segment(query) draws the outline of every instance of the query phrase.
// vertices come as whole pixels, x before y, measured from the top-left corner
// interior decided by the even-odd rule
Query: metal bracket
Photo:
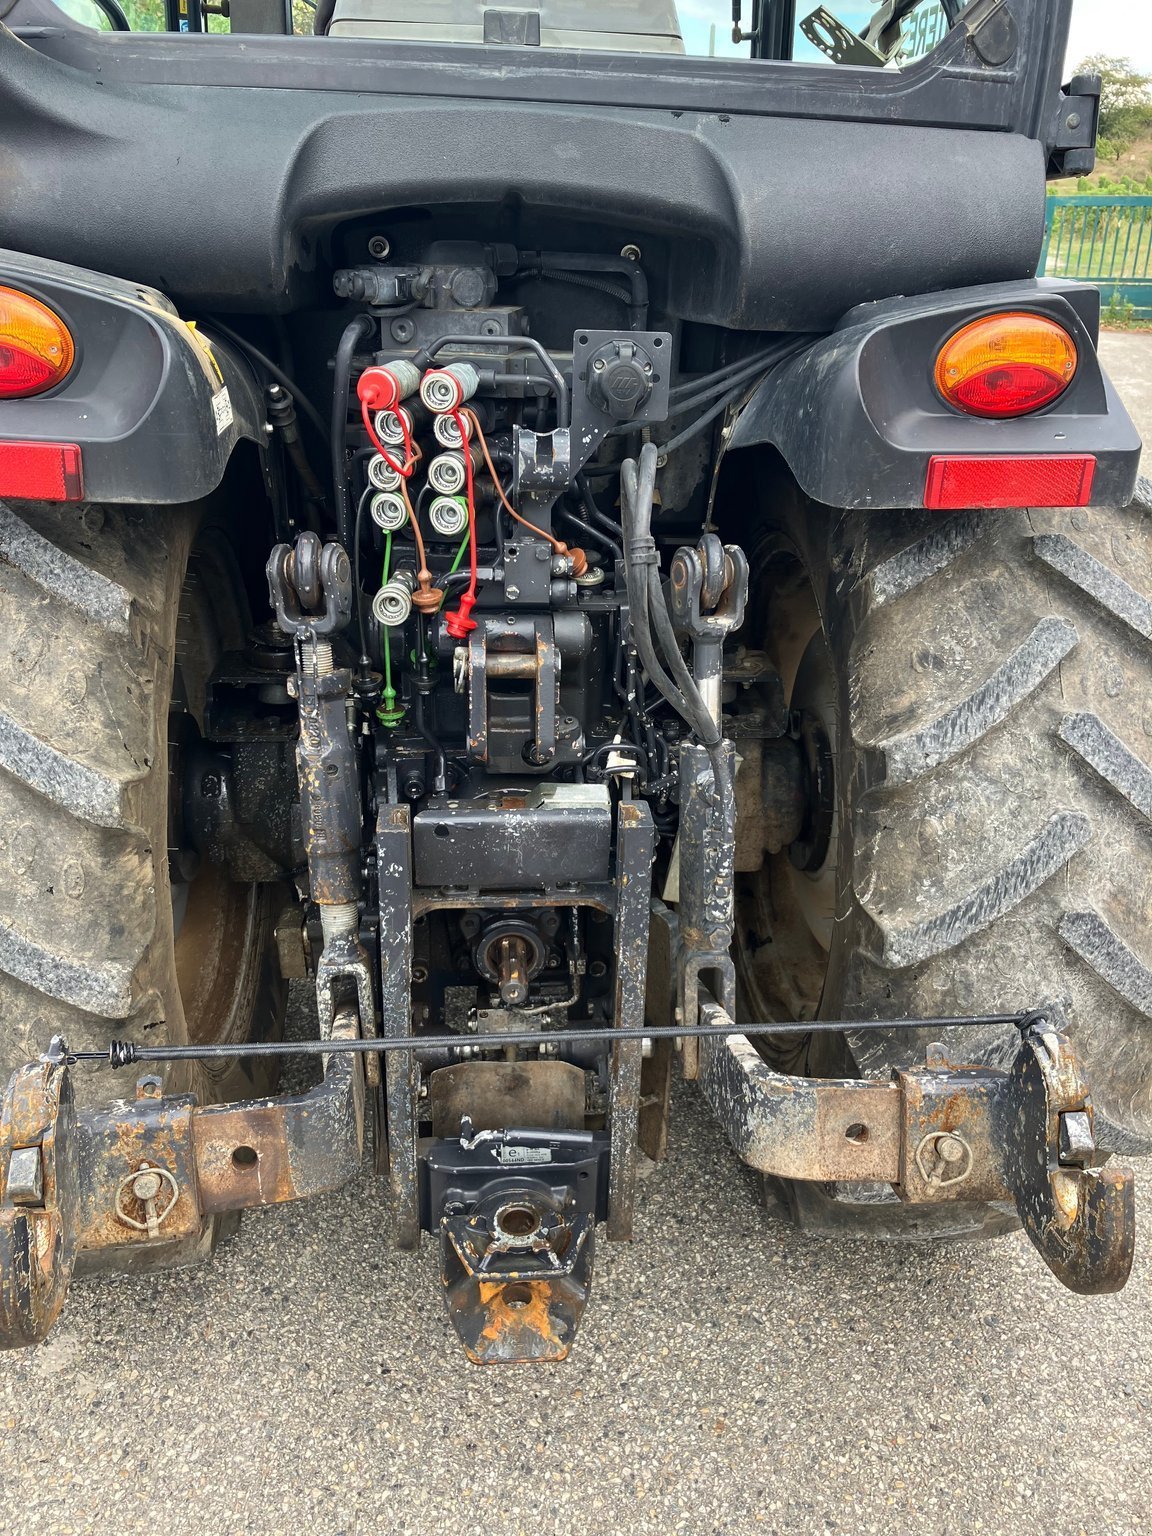
[[[0,1349],[30,1345],[44,1339],[61,1311],[77,1259],[108,1250],[171,1247],[198,1235],[213,1214],[301,1199],[343,1186],[359,1169],[363,1141],[364,1074],[357,1056],[335,1052],[327,1057],[323,1082],[304,1093],[199,1108],[191,1097],[158,1098],[158,1079],[144,1079],[135,1101],[90,1111],[74,1109],[66,1053],[57,1041],[55,1050],[15,1073],[0,1104]],[[333,1042],[358,1038],[359,1027],[355,1009],[342,1008],[332,1024]],[[28,1177],[34,1159],[39,1177]]]
[[[1094,1155],[1091,1102],[1067,1038],[1035,1016],[1022,1021],[1020,1044],[1011,1068],[945,1066],[939,1062],[895,1075],[891,1082],[789,1077],[774,1072],[735,1025],[727,1040],[713,1037],[700,1041],[702,1086],[738,1154],[752,1167],[775,1178],[822,1183],[866,1181],[889,1183],[906,1204],[1013,1202],[1026,1232],[1050,1269],[1069,1288],[1086,1295],[1120,1290],[1130,1271],[1134,1245],[1134,1187],[1130,1170],[1085,1166]],[[725,1017],[722,1008],[707,1002],[701,1016],[712,1023]]]
[[[735,1007],[735,970],[731,955],[735,845],[734,813],[731,825],[724,819],[707,750],[687,742],[680,749],[681,818],[678,841],[677,1004],[679,1022],[690,1024],[700,1017],[703,1000],[711,993],[731,1015]],[[698,1074],[699,1042],[686,1038],[682,1055],[683,1076],[691,1080]],[[735,756],[732,742],[724,741],[723,748],[728,757],[730,776]]]
[[[1101,78],[1094,74],[1075,76],[1059,93],[1045,136],[1051,147],[1048,170],[1050,174],[1063,176],[1086,175],[1094,168],[1101,93]]]
[[[458,1139],[422,1143],[423,1222],[440,1235],[442,1283],[449,1317],[470,1359],[479,1364],[563,1360],[570,1350],[584,1313],[590,1287],[596,1220],[606,1213],[608,1138],[602,1133],[510,1129],[475,1133],[465,1119]]]
[[[468,639],[468,751],[473,760],[498,773],[524,772],[525,767],[543,769],[550,767],[557,755],[558,680],[561,662],[550,615],[510,622],[498,617],[483,617]],[[504,680],[528,681],[533,686],[530,708],[530,739],[525,743],[527,755],[520,755],[521,737],[515,736],[516,752],[509,751],[507,723],[490,721],[489,684]]]
[[[1095,1151],[1091,1130],[1092,1108],[1088,1091],[1067,1038],[1039,1021],[1023,1028],[1021,1045],[1009,1075],[1002,1128],[1005,1172],[1024,1228],[1047,1265],[1064,1285],[1081,1294],[1106,1294],[1122,1288],[1132,1267],[1135,1235],[1135,1199],[1132,1173],[1125,1168],[1084,1166]]]
[[[665,421],[668,416],[673,353],[672,336],[667,332],[624,332],[609,330],[579,330],[573,336],[573,394],[571,444],[576,469],[586,464],[609,432]],[[622,376],[624,384],[638,386],[626,401],[616,402],[611,385],[603,389],[600,381],[611,378],[614,372]]]
[[[295,547],[280,543],[273,548],[266,567],[270,601],[281,630],[290,635],[328,636],[347,626],[352,612],[352,586],[350,561],[342,545],[334,542],[323,545],[317,535],[309,531],[298,535]]]

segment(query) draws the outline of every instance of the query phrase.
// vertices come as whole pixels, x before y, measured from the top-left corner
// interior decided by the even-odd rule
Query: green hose
[[[397,707],[397,696],[392,681],[391,646],[391,633],[389,627],[381,626],[381,634],[384,664],[384,686],[381,705],[377,711],[378,717],[386,727],[391,728],[402,722],[405,711],[403,706]],[[392,549],[392,531],[385,531],[385,548],[381,586],[389,581]]]

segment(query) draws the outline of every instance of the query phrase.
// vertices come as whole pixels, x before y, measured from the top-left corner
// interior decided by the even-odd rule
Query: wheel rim
[[[755,641],[764,648],[781,676],[793,731],[811,761],[807,776],[811,793],[814,761],[821,755],[826,779],[819,791],[826,810],[822,828],[815,828],[811,803],[800,843],[774,854],[765,851],[762,869],[737,877],[735,962],[741,1015],[749,1020],[808,1019],[818,1015],[834,937],[838,894],[839,822],[834,783],[834,742],[838,741],[839,701],[836,676],[815,590],[797,550],[778,539],[754,555],[755,611],[764,615],[767,628]],[[772,1055],[792,1067],[805,1048],[804,1040],[773,1042]]]
[[[236,1043],[249,1037],[267,946],[266,904],[261,886],[231,880],[221,867],[183,851],[169,857],[175,976],[184,1018],[184,1036],[191,1044]],[[194,742],[204,731],[208,680],[221,654],[242,646],[246,633],[246,604],[231,554],[220,540],[204,539],[193,549],[181,595],[169,735],[169,803],[178,808],[183,796],[184,744]],[[228,1061],[201,1063],[208,1077],[222,1080],[236,1064]],[[182,843],[178,809],[170,830],[170,845]]]

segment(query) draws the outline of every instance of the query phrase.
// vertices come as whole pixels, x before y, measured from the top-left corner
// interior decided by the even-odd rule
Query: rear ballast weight
[[[701,1084],[741,1157],[761,1173],[804,1181],[861,1180],[889,1183],[901,1201],[922,1205],[959,1201],[1008,1202],[1051,1271],[1068,1287],[1085,1295],[1119,1290],[1131,1269],[1134,1233],[1133,1181],[1128,1170],[1095,1167],[1091,1103],[1067,1041],[1040,1012],[1003,1019],[1020,1027],[1020,1047],[1008,1071],[948,1064],[935,1047],[928,1062],[887,1082],[798,1078],[772,1072],[750,1043],[750,1035],[810,1031],[810,1022],[737,1029],[716,1004],[706,1003],[701,1026],[679,1032],[701,1042]],[[392,1052],[400,1041],[362,1037],[354,1007],[342,1007],[326,1040],[265,1047],[279,1054],[323,1051],[324,1081],[306,1093],[203,1108],[190,1097],[159,1097],[159,1078],[142,1076],[133,1101],[94,1111],[74,1108],[70,1078],[76,1059],[92,1062],[99,1052],[69,1053],[63,1041],[12,1076],[0,1111],[0,1344],[16,1347],[41,1341],[59,1316],[78,1256],[174,1246],[196,1236],[214,1213],[283,1203],[342,1186],[360,1169],[364,1130],[363,1056]],[[570,1349],[586,1300],[595,1224],[612,1218],[611,1133],[510,1129],[476,1133],[465,1117],[458,1135],[421,1142],[421,1228],[440,1237],[448,1310],[469,1355],[476,1361],[563,1359]],[[110,1062],[193,1058],[210,1048],[114,1049]],[[954,1027],[966,1020],[903,1020],[907,1027]],[[894,1027],[887,1021],[852,1021],[853,1030]],[[635,1031],[606,1029],[601,1037],[627,1041]]]

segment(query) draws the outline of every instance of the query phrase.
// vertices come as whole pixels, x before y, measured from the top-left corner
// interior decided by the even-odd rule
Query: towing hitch
[[[323,1082],[307,1092],[225,1105],[199,1106],[191,1096],[161,1097],[158,1077],[142,1076],[135,1101],[96,1110],[75,1108],[69,1074],[80,1060],[117,1065],[220,1054],[228,1047],[137,1047],[117,1042],[108,1053],[69,1052],[62,1041],[11,1076],[0,1110],[0,1346],[17,1347],[42,1341],[62,1309],[76,1260],[104,1261],[135,1249],[177,1249],[217,1213],[280,1203],[338,1188],[362,1165],[366,1062],[409,1045],[404,1037],[363,1036],[355,1005],[339,1006],[324,1041],[246,1045],[244,1054],[322,1054]],[[798,1078],[775,1073],[717,1003],[705,1002],[695,1029],[650,1028],[651,1036],[689,1035],[700,1047],[699,1080],[741,1158],[764,1173],[802,1182],[877,1181],[890,1184],[900,1201],[923,1208],[949,1201],[1008,1202],[1053,1274],[1079,1294],[1102,1294],[1122,1288],[1131,1269],[1134,1239],[1134,1188],[1130,1170],[1097,1166],[1091,1101],[1068,1040],[1039,1013],[1003,1019],[1019,1026],[1020,1046],[1009,1070],[949,1064],[935,1047],[926,1065],[895,1074],[891,1082]],[[421,1227],[439,1235],[443,1288],[450,1317],[471,1359],[481,1362],[563,1359],[570,1349],[588,1297],[596,1223],[611,1217],[612,1162],[619,1156],[609,1132],[504,1128],[474,1133],[465,1115],[459,1135],[421,1141]],[[888,1021],[758,1025],[752,1034],[972,1023],[976,1021]],[[601,1029],[601,1039],[631,1040],[637,1030]]]

